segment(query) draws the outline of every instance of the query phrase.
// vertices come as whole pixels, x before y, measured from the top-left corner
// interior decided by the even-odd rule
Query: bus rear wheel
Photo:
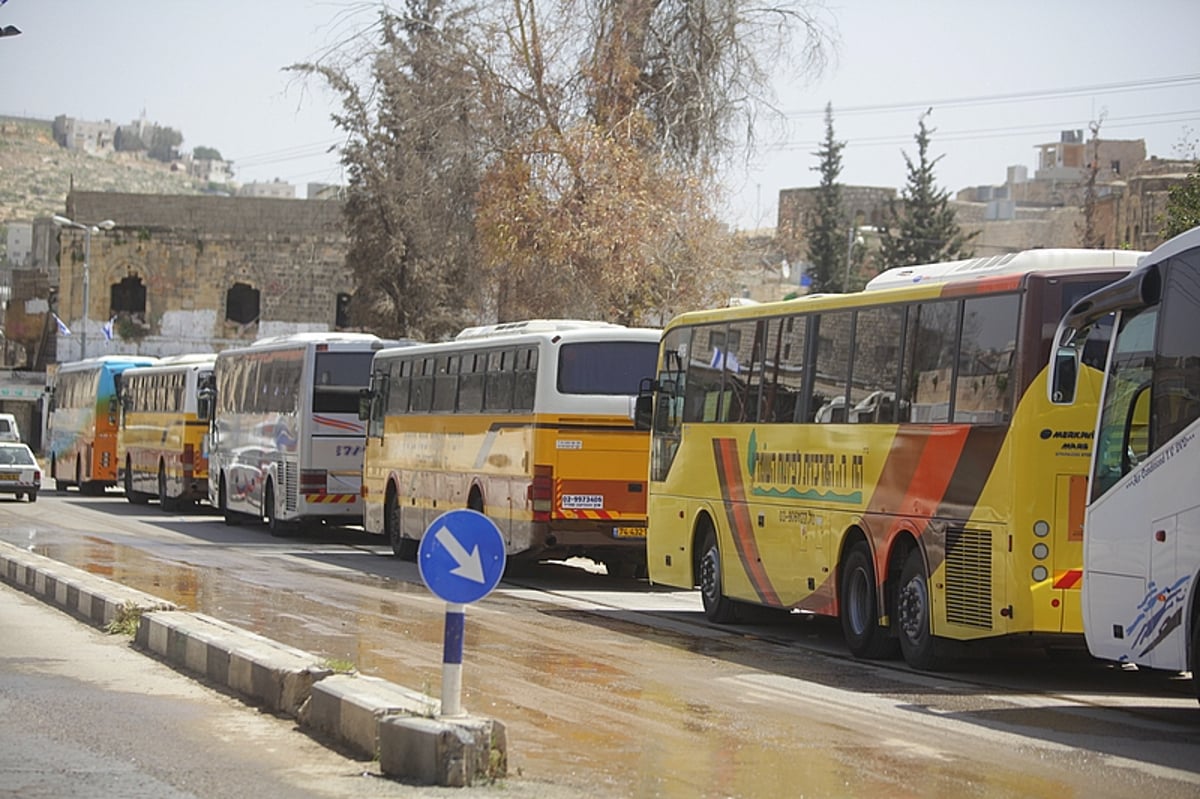
[[[901,574],[901,578],[896,600],[896,614],[900,647],[905,660],[913,668],[923,670],[934,670],[943,666],[943,659],[939,656],[936,638],[932,633],[931,618],[931,607],[927,577],[920,549],[913,549],[906,558]]]
[[[721,562],[715,531],[709,524],[702,535],[699,563],[699,584],[704,611],[708,620],[716,624],[724,624],[733,623],[737,618],[737,603],[723,594]]]
[[[858,542],[850,548],[843,564],[839,581],[839,615],[845,640],[850,651],[855,657],[866,659],[879,659],[895,656],[899,643],[890,636],[887,630],[879,625],[878,604],[878,585],[869,546],[864,542]]]
[[[158,497],[160,509],[164,511],[174,511],[179,509],[181,502],[176,498],[171,498],[168,493],[168,486],[164,464],[160,463],[157,477]]]
[[[395,557],[408,561],[415,561],[417,556],[418,544],[416,540],[404,538],[402,532],[402,521],[397,492],[394,486],[390,486],[387,492],[384,511],[384,527]]]
[[[123,478],[124,491],[128,502],[135,505],[143,505],[148,503],[150,496],[144,493],[137,491],[133,488],[132,473],[132,465],[131,460],[127,459],[125,466]]]

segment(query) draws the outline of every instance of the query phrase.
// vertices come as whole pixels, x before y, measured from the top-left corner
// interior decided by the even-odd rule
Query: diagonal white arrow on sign
[[[458,566],[449,572],[482,585],[485,581],[478,545],[469,553],[447,527],[442,526],[435,535],[437,541],[447,550]]]

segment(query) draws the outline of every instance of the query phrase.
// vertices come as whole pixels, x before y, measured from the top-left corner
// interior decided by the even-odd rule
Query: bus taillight
[[[322,494],[326,493],[327,479],[327,474],[326,470],[301,470],[300,475],[300,494],[305,495]]]
[[[535,466],[532,484],[529,488],[529,497],[531,501],[534,521],[543,522],[549,521],[553,503],[554,482],[553,477],[553,468],[549,466]]]

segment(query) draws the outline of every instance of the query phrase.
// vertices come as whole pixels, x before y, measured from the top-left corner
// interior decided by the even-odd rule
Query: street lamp
[[[52,220],[56,226],[83,230],[85,237],[83,271],[83,288],[82,292],[83,306],[83,314],[82,329],[80,335],[80,360],[86,358],[87,332],[89,317],[90,289],[90,240],[93,233],[102,230],[109,231],[115,228],[116,223],[111,219],[92,224],[83,224],[60,215],[53,215]]]

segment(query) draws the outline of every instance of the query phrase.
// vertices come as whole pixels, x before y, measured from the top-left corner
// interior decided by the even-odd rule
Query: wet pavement
[[[1056,663],[1043,657],[976,664],[964,674],[928,675],[852,660],[842,651],[836,625],[824,620],[716,630],[703,622],[697,596],[559,566],[503,583],[491,596],[467,608],[463,703],[467,710],[502,720],[509,727],[510,773],[554,782],[590,796],[670,797],[891,796],[1125,796],[1152,791],[1159,797],[1200,795],[1200,709],[1176,682],[1145,678],[1115,695],[1112,671],[1081,660]],[[381,540],[359,531],[322,531],[280,540],[259,526],[229,527],[205,511],[171,515],[129,505],[118,495],[87,499],[71,493],[34,506],[0,503],[0,539],[95,573],[397,683],[437,696],[440,689],[441,638],[445,607],[420,584],[415,565],[395,560]]]

